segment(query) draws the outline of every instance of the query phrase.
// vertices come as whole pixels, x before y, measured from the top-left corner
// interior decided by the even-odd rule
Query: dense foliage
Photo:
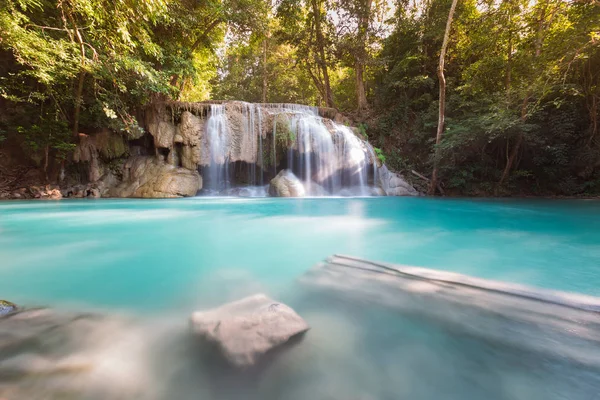
[[[478,195],[501,194],[542,194],[583,195],[600,193],[600,4],[593,0],[459,0],[451,27],[445,61],[446,99],[445,124],[439,145],[435,144],[439,104],[437,67],[451,0],[277,0],[4,0],[0,6],[0,141],[14,138],[33,160],[56,176],[57,166],[69,158],[78,135],[107,127],[134,139],[142,135],[138,111],[148,102],[167,98],[194,101],[209,99],[235,99],[257,102],[294,102],[336,107],[353,118],[392,168],[406,172],[414,169],[426,177],[437,164],[441,186],[448,193]]]
[[[448,85],[445,133],[438,150],[443,182],[447,188],[466,194],[514,193],[575,195],[600,193],[600,143],[598,135],[600,88],[600,5],[590,1],[570,2],[555,0],[524,1],[506,0],[499,2],[460,1],[452,30],[446,63],[446,78]],[[376,72],[376,96],[383,111],[373,126],[378,143],[386,149],[397,149],[388,160],[397,168],[419,168],[426,170],[432,162],[432,146],[437,120],[437,59],[450,0],[428,2],[422,7],[402,7],[397,9],[394,32],[387,38],[381,56],[383,67]]]

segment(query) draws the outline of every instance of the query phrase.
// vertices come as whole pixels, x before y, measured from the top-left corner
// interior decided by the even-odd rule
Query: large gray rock
[[[143,156],[136,156],[129,159],[123,167],[123,182],[115,187],[109,190],[109,195],[113,197],[169,198],[195,196],[202,186],[202,180],[197,171],[193,171],[188,169],[175,167],[153,157]]]
[[[295,176],[291,170],[286,169],[281,171],[271,180],[269,190],[269,195],[276,197],[304,197],[306,193],[304,186],[300,180]]]
[[[218,345],[227,360],[237,367],[246,367],[254,364],[258,358],[270,350],[285,343],[291,338],[308,330],[309,326],[294,310],[284,304],[275,301],[263,294],[258,294],[206,311],[193,313],[191,317],[191,328],[194,333]]]
[[[391,171],[383,164],[378,170],[378,177],[381,187],[387,196],[419,196],[419,192],[400,175]]]

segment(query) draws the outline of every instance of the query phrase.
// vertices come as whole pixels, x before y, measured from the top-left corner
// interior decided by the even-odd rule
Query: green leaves
[[[598,186],[583,184],[588,180],[600,181],[600,41],[596,39],[600,30],[600,7],[589,2],[569,2],[562,0],[506,0],[499,2],[461,1],[451,35],[445,71],[448,89],[445,132],[437,150],[444,184],[463,193],[478,193],[495,188],[514,146],[523,138],[517,150],[509,189],[531,188],[571,194]],[[379,123],[374,124],[376,141],[389,154],[396,150],[419,170],[429,171],[433,162],[433,139],[438,122],[436,114],[438,90],[436,67],[444,21],[449,5],[448,0],[433,0],[414,13],[409,7],[398,9],[393,33],[386,39],[380,58],[381,66],[376,76]]]
[[[374,147],[375,154],[379,160],[382,164],[385,164],[386,160],[385,154],[383,152],[380,148]]]

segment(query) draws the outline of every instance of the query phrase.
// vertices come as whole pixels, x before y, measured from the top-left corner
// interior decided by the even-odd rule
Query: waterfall
[[[292,171],[302,182],[308,195],[316,196],[329,195],[368,195],[373,191],[369,184],[376,182],[377,166],[375,153],[369,143],[355,134],[351,128],[319,116],[319,108],[296,104],[256,104],[240,102],[227,102],[220,104],[211,104],[204,131],[203,145],[209,150],[203,159],[201,172],[203,176],[205,193],[218,194],[238,193],[234,187],[257,187],[242,193],[266,193],[265,185],[284,168]]]
[[[297,120],[291,125],[295,129],[297,156],[299,160],[299,175],[304,180],[307,193],[314,195],[322,195],[324,190],[330,194],[335,193],[339,187],[338,171],[340,166],[336,153],[332,135],[327,128],[320,117],[303,114],[292,116],[292,118]]]
[[[369,194],[369,189],[367,185],[369,169],[369,161],[376,165],[374,158],[369,156],[374,153],[371,147],[356,136],[347,126],[336,125],[337,132],[343,139],[338,142],[341,148],[338,151],[339,162],[342,166],[347,175],[345,177],[345,184],[355,189],[355,194],[365,196]]]
[[[228,123],[224,105],[218,104],[213,104],[210,108],[210,116],[207,122],[206,131],[207,138],[210,151],[210,164],[208,167],[208,174],[203,175],[206,189],[217,191],[227,189],[229,185],[229,147],[230,141]]]
[[[264,165],[263,142],[263,133],[262,128],[263,120],[261,108],[258,108],[258,125],[259,147],[259,153],[257,159],[258,162],[261,167],[260,184],[261,186],[264,185],[264,172],[262,168]]]
[[[255,123],[255,105],[250,103],[246,103],[244,111],[246,118],[247,127],[246,128],[249,133],[251,147],[251,151],[256,154],[257,150],[258,136],[257,131],[257,127]],[[256,162],[252,162],[248,171],[248,183],[253,186],[257,185],[256,184]]]

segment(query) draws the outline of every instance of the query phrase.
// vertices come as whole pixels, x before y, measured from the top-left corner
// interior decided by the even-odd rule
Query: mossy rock
[[[6,315],[17,310],[18,308],[14,303],[4,300],[0,300],[0,316]]]

